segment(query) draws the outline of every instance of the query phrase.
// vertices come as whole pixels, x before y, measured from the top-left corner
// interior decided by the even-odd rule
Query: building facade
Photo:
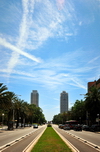
[[[92,87],[100,88],[100,80],[99,78],[96,82],[96,80],[93,82],[88,82],[88,93],[90,89]]]
[[[37,108],[38,106],[39,108],[39,95],[37,91],[38,90],[33,90],[31,94],[31,104],[35,104]]]
[[[67,91],[63,91],[60,95],[60,113],[67,112],[68,112],[68,93],[65,92]]]

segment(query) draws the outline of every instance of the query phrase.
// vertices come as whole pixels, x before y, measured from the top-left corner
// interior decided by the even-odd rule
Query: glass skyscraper
[[[65,92],[67,91],[63,91],[60,95],[60,113],[67,112],[68,112],[68,93]]]
[[[39,108],[39,95],[37,91],[38,90],[33,90],[31,94],[31,104],[35,104],[37,108],[38,106]]]

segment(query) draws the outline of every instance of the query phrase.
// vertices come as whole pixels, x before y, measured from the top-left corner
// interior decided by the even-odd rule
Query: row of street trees
[[[92,87],[89,91],[89,93],[86,93],[84,96],[84,100],[76,100],[75,104],[74,104],[68,112],[65,112],[61,114],[55,115],[53,118],[53,123],[60,124],[60,123],[64,123],[69,120],[76,120],[80,123],[82,123],[90,125],[96,123],[96,118],[98,117],[99,117],[100,114],[100,88]],[[99,122],[99,118],[98,118],[98,120]]]
[[[13,92],[8,91],[8,88],[4,85],[2,84],[4,83],[0,83],[0,122],[3,123],[7,124],[8,126],[8,130],[13,129],[13,123],[16,122],[16,129],[19,125],[19,123],[25,125],[25,124],[40,123],[40,124],[44,122],[46,122],[42,109],[39,107],[37,107],[33,104],[29,104],[23,100],[22,100]],[[3,121],[5,122],[2,122]]]

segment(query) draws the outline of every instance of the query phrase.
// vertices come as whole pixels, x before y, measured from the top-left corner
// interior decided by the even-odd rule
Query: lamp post
[[[4,112],[2,115],[2,128],[3,130],[3,126],[4,118]]]

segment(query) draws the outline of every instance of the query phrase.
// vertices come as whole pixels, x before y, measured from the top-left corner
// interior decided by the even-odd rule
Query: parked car
[[[65,130],[70,130],[70,126],[67,124],[62,128]]]
[[[77,131],[82,131],[82,126],[78,124],[79,125],[75,125],[74,130]]]
[[[58,127],[61,128],[59,127],[63,124],[59,124]]]
[[[100,125],[96,124],[95,124],[90,127],[90,131],[100,131]]]
[[[91,128],[87,125],[83,125],[82,128],[82,130],[89,131],[90,129]]]
[[[34,123],[33,128],[38,128],[38,126],[39,125],[35,124]]]
[[[58,127],[61,129],[63,129],[65,125],[62,124]]]

